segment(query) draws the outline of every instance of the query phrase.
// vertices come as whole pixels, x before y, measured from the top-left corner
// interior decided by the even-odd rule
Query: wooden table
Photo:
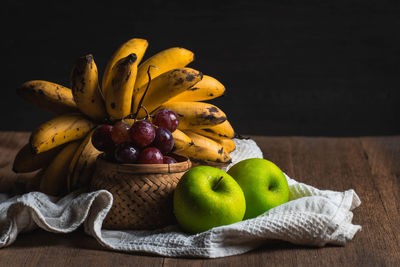
[[[329,246],[322,248],[313,248],[276,241],[268,241],[258,249],[242,255],[216,259],[181,259],[114,252],[105,250],[91,237],[85,235],[81,229],[71,234],[54,234],[39,230],[18,236],[17,241],[9,247],[0,249],[0,266],[16,266],[20,265],[37,266],[63,266],[68,265],[79,266],[83,265],[110,266],[128,265],[147,266],[183,266],[187,265],[200,266],[214,264],[220,266],[256,266],[260,265],[309,266],[400,266],[400,136],[347,138],[305,137],[274,137],[254,136],[254,138],[264,152],[264,157],[274,162],[290,176],[300,181],[322,189],[328,189],[341,191],[352,188],[356,191],[362,202],[361,206],[354,211],[353,223],[362,225],[362,231],[356,234],[355,238],[343,247]],[[17,132],[0,132],[0,188],[9,190],[14,182],[23,179],[30,175],[16,175],[11,172],[11,165],[16,151],[28,141],[28,133]]]

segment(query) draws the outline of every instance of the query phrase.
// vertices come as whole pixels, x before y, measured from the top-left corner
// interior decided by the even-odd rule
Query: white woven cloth
[[[81,194],[74,192],[61,199],[50,197],[42,193],[36,192],[10,198],[0,194],[0,247],[9,246],[15,241],[19,233],[30,231],[38,227],[57,233],[67,233],[73,231],[83,224],[87,234],[93,236],[102,245],[112,250],[131,252],[144,252],[171,257],[192,257],[215,258],[244,253],[258,247],[268,240],[275,239],[283,240],[296,244],[315,246],[323,246],[327,244],[343,245],[352,238],[362,227],[351,223],[353,215],[352,210],[361,204],[357,194],[352,189],[342,192],[320,190],[287,177],[290,188],[290,202],[272,209],[258,217],[230,225],[215,228],[196,235],[190,235],[183,233],[177,225],[172,225],[162,229],[151,231],[114,231],[102,229],[102,223],[112,204],[113,199],[111,194],[104,190]],[[238,149],[231,154],[233,159],[234,163],[247,158],[262,157],[262,152],[253,140],[235,140]]]

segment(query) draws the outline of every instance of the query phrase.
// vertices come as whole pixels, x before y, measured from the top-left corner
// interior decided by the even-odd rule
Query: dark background
[[[240,133],[266,135],[318,135],[339,136],[400,134],[400,94],[400,7],[397,1],[242,1],[153,1],[128,1],[124,4],[113,0],[104,5],[100,2],[26,1],[2,1],[1,13],[2,27],[1,48],[2,70],[1,81],[2,89],[0,111],[2,115],[0,130],[29,130],[53,116],[34,107],[15,96],[15,89],[26,80],[42,79],[59,83],[68,86],[71,67],[77,57],[92,53],[101,73],[108,59],[117,47],[127,40],[134,37],[146,38],[150,43],[145,58],[168,47],[181,46],[196,52],[196,60],[190,66],[218,79],[227,87],[227,95],[212,102],[224,110],[235,129]]]

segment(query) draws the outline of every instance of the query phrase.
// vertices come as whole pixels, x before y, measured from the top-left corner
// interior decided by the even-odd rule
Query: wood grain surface
[[[356,191],[362,202],[361,206],[354,211],[353,223],[362,225],[362,231],[356,234],[355,238],[343,247],[331,246],[320,248],[293,245],[285,242],[267,240],[263,246],[246,254],[217,259],[194,259],[166,258],[149,255],[130,254],[108,251],[101,247],[92,237],[85,235],[82,229],[70,234],[54,234],[39,230],[19,235],[16,242],[9,247],[0,250],[0,266],[86,266],[90,265],[103,266],[207,266],[211,265],[228,266],[400,266],[400,164],[400,136],[347,138],[293,137],[271,137],[253,136],[263,151],[264,157],[274,162],[291,177],[319,188],[341,191],[352,188]],[[29,135],[21,132],[0,132],[0,191],[17,191],[19,183],[33,175],[16,175],[11,172],[11,165],[16,151],[26,143]]]

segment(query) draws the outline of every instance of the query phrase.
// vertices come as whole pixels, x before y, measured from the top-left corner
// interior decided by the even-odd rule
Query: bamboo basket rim
[[[182,172],[189,170],[191,168],[192,164],[189,158],[179,155],[173,154],[173,157],[179,162],[172,164],[123,164],[106,161],[103,157],[103,154],[100,154],[96,160],[96,165],[101,167],[103,170],[106,169],[115,172],[119,173],[138,174],[162,174]]]

